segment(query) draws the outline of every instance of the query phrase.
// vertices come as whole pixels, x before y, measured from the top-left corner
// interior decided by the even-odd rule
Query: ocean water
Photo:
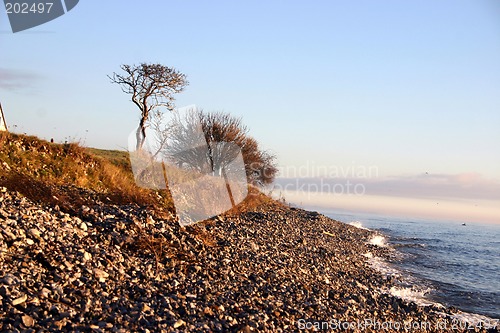
[[[438,304],[455,307],[472,317],[476,316],[480,320],[482,316],[495,319],[500,319],[500,225],[469,223],[464,227],[461,222],[420,220],[416,219],[344,214],[325,212],[331,218],[378,232],[369,242],[375,245],[388,247],[394,251],[389,261],[373,257],[371,253],[366,254],[373,266],[384,274],[398,276],[403,283],[387,292],[405,299],[422,304]]]

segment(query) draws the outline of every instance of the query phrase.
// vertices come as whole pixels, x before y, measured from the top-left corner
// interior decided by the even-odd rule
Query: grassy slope
[[[87,148],[87,151],[93,155],[102,158],[123,169],[127,172],[130,172],[131,168],[128,152],[124,151],[112,150],[106,150],[94,148]]]
[[[4,132],[0,132],[0,185],[21,193],[27,197],[37,202],[51,205],[57,205],[62,209],[69,212],[77,212],[82,205],[91,205],[98,201],[114,204],[126,204],[133,203],[142,206],[147,206],[155,210],[157,214],[164,215],[174,211],[174,207],[168,191],[154,191],[138,187],[134,181],[127,152],[82,147],[77,144],[59,144],[47,142],[36,137]],[[250,196],[235,210],[243,211],[252,209],[256,206],[271,200],[254,188],[250,188]]]
[[[126,153],[114,153],[112,159],[110,152],[84,148],[74,144],[57,144],[47,142],[36,137],[3,132],[0,135],[0,185],[19,192],[33,200],[48,204],[57,204],[65,210],[74,211],[80,208],[82,204],[92,204],[93,199],[116,204],[136,203],[142,206],[171,207],[169,199],[162,199],[154,192],[140,188],[135,184],[130,167],[126,160]],[[92,194],[92,197],[81,195],[84,191]]]

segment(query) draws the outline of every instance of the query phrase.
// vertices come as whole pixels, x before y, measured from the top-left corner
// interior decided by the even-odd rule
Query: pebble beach
[[[303,331],[382,332],[498,332],[497,328],[458,322],[453,319],[457,309],[420,305],[402,300],[387,293],[395,281],[377,271],[369,264],[366,252],[383,259],[389,250],[370,244],[371,232],[326,217],[320,214],[270,202],[249,212],[228,214],[183,228],[171,219],[158,217],[146,208],[133,205],[118,206],[96,201],[94,206],[82,206],[78,212],[70,215],[57,207],[49,207],[34,203],[17,193],[2,187],[0,195],[0,332],[299,332]]]

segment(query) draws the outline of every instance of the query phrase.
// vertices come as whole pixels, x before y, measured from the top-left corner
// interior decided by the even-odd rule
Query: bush
[[[203,131],[208,144],[216,142],[231,142],[236,144],[241,148],[245,166],[248,182],[255,185],[266,185],[272,183],[278,171],[275,162],[275,156],[266,151],[260,149],[257,141],[252,137],[248,135],[248,128],[242,124],[241,118],[237,118],[227,113],[220,112],[210,113],[205,113],[200,110],[199,115]]]
[[[233,147],[239,146],[245,165],[245,171],[248,182],[253,185],[266,185],[272,183],[278,171],[275,162],[275,157],[268,152],[260,149],[257,141],[248,134],[248,128],[242,124],[241,119],[222,112],[206,113],[202,111],[187,112],[184,116],[176,114],[174,121],[167,130],[163,132],[169,139],[165,151],[169,158],[174,160],[176,164],[186,166],[202,173],[207,173],[207,168],[215,174],[238,154]],[[204,147],[197,147],[203,139],[199,128],[200,124],[203,134],[208,145],[208,154],[203,153]],[[219,145],[224,142],[235,145]]]

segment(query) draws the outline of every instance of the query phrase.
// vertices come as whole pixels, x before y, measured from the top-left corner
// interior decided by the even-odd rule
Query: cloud
[[[373,182],[369,184],[371,189],[366,191],[374,194],[393,195],[404,195],[413,197],[428,198],[456,198],[473,199],[500,200],[500,182],[491,179],[487,179],[476,173],[463,173],[459,174],[423,174],[415,176],[405,177],[396,177]]]
[[[385,178],[363,178],[349,177],[323,178],[319,177],[301,178],[280,178],[276,180],[276,189],[307,192],[320,192],[334,194],[358,194],[389,196],[411,198],[429,198],[437,199],[441,198],[454,199],[493,200],[500,200],[500,181],[488,179],[476,173],[463,173],[461,174],[423,174],[411,176],[404,176]]]
[[[381,215],[407,218],[412,217],[420,219],[425,219],[469,222],[492,223],[500,223],[500,208],[498,201],[486,200],[444,199],[437,200],[426,198],[410,198],[398,196],[388,196],[366,195],[361,196],[349,195],[335,195],[323,193],[307,193],[292,191],[288,191],[282,194],[287,201],[307,209],[318,210],[324,213],[331,213],[335,215],[339,213],[344,212],[355,215],[360,214]]]
[[[22,90],[28,88],[32,88],[32,83],[40,78],[37,74],[30,72],[25,71],[8,69],[0,67],[0,89],[12,91]]]

